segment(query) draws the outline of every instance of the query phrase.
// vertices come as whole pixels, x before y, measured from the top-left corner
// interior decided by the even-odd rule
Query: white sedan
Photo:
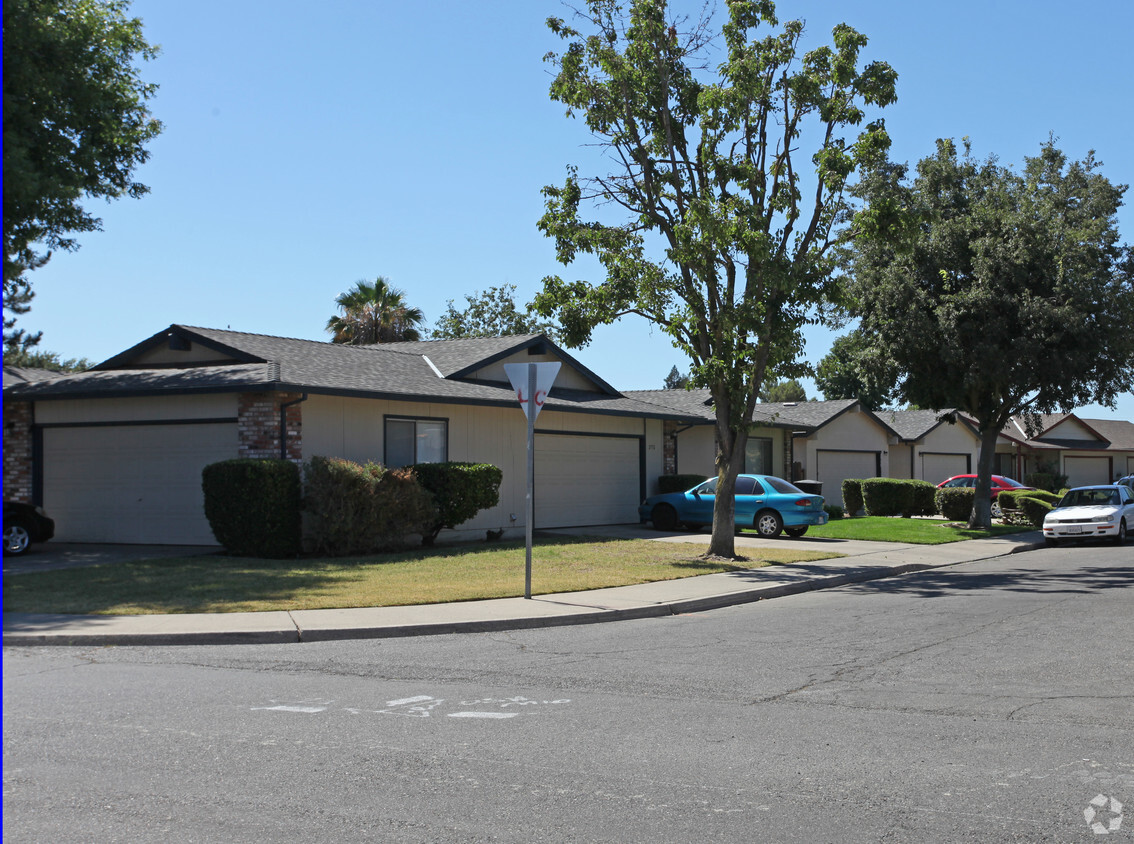
[[[1044,538],[1048,545],[1055,545],[1059,540],[1109,537],[1118,545],[1124,544],[1130,527],[1134,527],[1134,490],[1124,485],[1117,484],[1074,488],[1068,491],[1053,510],[1045,516],[1043,527]]]

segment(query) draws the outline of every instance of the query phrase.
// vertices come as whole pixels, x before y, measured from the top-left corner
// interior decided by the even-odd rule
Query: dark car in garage
[[[25,503],[5,501],[3,505],[3,519],[4,555],[18,556],[27,552],[33,543],[45,542],[53,538],[55,528],[54,521],[45,514],[41,508]]]

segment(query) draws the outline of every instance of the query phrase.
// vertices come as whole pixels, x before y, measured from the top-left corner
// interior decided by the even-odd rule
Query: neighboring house
[[[1039,430],[1030,430],[1025,418],[1016,417],[1002,432],[997,451],[998,466],[1014,470],[1000,472],[1021,479],[1032,472],[1049,471],[1067,475],[1069,487],[1108,483],[1119,477],[1134,473],[1134,422],[1122,420],[1103,420],[1082,418],[1072,413],[1039,416]]]
[[[43,381],[24,380],[5,387],[5,495],[42,504],[57,522],[56,541],[197,544],[215,543],[202,511],[201,469],[210,462],[237,457],[284,457],[299,461],[321,454],[396,466],[443,460],[487,462],[503,469],[500,503],[461,527],[467,532],[525,527],[526,421],[502,366],[511,362],[561,361],[562,367],[536,426],[535,526],[542,527],[635,522],[639,501],[654,490],[664,462],[663,424],[691,421],[683,413],[624,396],[541,335],[352,346],[174,325],[88,371]]]

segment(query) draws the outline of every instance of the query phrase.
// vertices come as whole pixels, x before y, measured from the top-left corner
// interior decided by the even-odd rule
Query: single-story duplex
[[[319,455],[398,465],[448,460],[494,463],[504,471],[499,504],[457,528],[470,536],[489,530],[521,531],[525,526],[526,422],[503,367],[509,363],[558,361],[562,367],[536,423],[535,527],[543,528],[635,522],[639,500],[656,491],[658,475],[679,473],[714,474],[714,416],[706,390],[618,391],[541,334],[352,346],[174,324],[86,372],[62,376],[4,367],[4,499],[41,504],[56,522],[56,541],[188,544],[214,544],[203,510],[200,480],[204,465],[232,457],[279,457],[300,461]],[[978,441],[969,424],[942,424],[935,414],[917,411],[872,413],[853,400],[758,405],[744,470],[821,481],[828,500],[839,504],[843,477],[919,477],[936,482],[975,466]],[[1052,457],[1077,470],[1128,467],[1134,472],[1134,425],[1068,417],[1052,420],[1048,439],[1003,438],[1006,459],[1027,462]]]

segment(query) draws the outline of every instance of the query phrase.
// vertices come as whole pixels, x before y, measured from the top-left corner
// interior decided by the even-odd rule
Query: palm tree
[[[420,308],[412,308],[407,305],[404,291],[390,286],[388,279],[380,276],[372,283],[361,280],[350,290],[337,297],[336,302],[343,316],[333,316],[327,321],[326,331],[333,333],[333,343],[357,345],[421,340],[421,334],[417,327],[424,322],[424,315]]]

